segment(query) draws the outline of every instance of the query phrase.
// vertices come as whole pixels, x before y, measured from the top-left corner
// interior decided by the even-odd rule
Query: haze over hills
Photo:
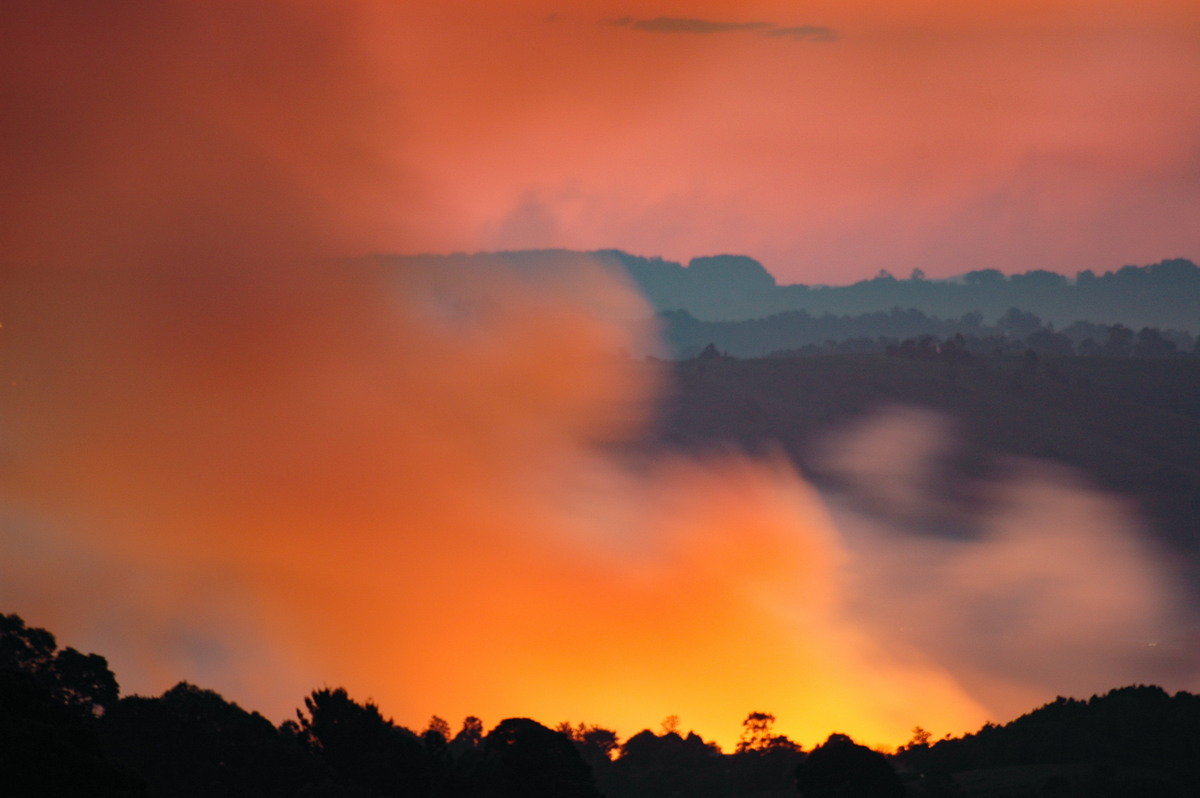
[[[604,269],[627,274],[658,312],[683,311],[704,322],[746,321],[798,310],[811,315],[857,315],[911,308],[942,319],[957,319],[969,313],[981,314],[977,323],[993,324],[1014,306],[1060,328],[1082,320],[1108,325],[1120,323],[1135,330],[1145,327],[1200,332],[1200,267],[1186,259],[1170,259],[1146,266],[1126,266],[1101,272],[1086,270],[1069,277],[1042,268],[1008,276],[995,269],[975,269],[949,280],[928,280],[918,271],[902,279],[882,269],[877,277],[844,286],[780,284],[758,261],[740,254],[693,258],[687,265],[654,257],[643,257],[616,250],[581,252],[565,250],[528,250],[490,253],[404,256],[401,261],[471,263],[483,266],[490,262],[518,269],[560,269],[599,264]]]
[[[888,274],[847,286],[780,285],[754,258],[733,255],[693,258],[687,265],[618,251],[533,250],[491,253],[411,256],[400,259],[412,263],[490,266],[536,274],[599,267],[629,276],[658,313],[660,332],[670,354],[681,362],[667,368],[671,390],[658,425],[661,444],[699,449],[725,445],[755,452],[779,446],[810,479],[827,479],[810,455],[822,431],[885,404],[924,408],[954,419],[966,437],[956,465],[975,475],[994,468],[998,458],[1014,456],[1064,464],[1087,474],[1101,487],[1134,500],[1154,528],[1154,536],[1182,559],[1189,574],[1200,574],[1200,543],[1194,534],[1200,513],[1200,341],[1200,266],[1184,258],[1068,277],[1040,269],[1009,277],[993,269],[974,270],[954,280],[898,279]],[[794,355],[835,355],[800,364]],[[726,356],[753,359],[739,364]]]
[[[888,407],[918,408],[952,421],[954,446],[940,453],[931,465],[938,478],[923,489],[939,499],[904,523],[924,533],[965,530],[979,500],[979,486],[1011,469],[1013,460],[1062,464],[1086,476],[1097,486],[1134,502],[1150,527],[1149,535],[1188,575],[1189,584],[1200,584],[1200,541],[1195,534],[1200,513],[1200,361],[1194,359],[1082,358],[1030,360],[1023,357],[917,358],[846,354],[823,357],[738,359],[712,356],[663,365],[671,390],[662,403],[655,445],[689,451],[711,451],[730,448],[756,453],[780,452],[819,485],[854,491],[856,502],[897,523],[895,502],[876,502],[877,485],[855,488],[825,456],[829,431],[848,428]],[[925,473],[915,461],[907,466],[915,473]],[[1200,609],[1200,593],[1190,599]]]

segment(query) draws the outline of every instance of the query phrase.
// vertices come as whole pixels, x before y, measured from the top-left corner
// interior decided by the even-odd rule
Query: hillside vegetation
[[[706,358],[647,366],[666,370],[671,390],[661,408],[655,445],[690,450],[733,448],[754,452],[779,448],[806,474],[819,483],[827,476],[814,452],[827,431],[882,406],[897,404],[938,411],[957,421],[961,445],[948,467],[947,495],[969,502],[971,492],[953,479],[984,476],[1002,467],[1006,456],[1035,458],[1071,466],[1086,474],[1100,486],[1135,500],[1148,516],[1159,539],[1194,563],[1200,554],[1200,360],[1013,356],[927,359],[876,355],[739,359],[720,356],[711,350]]]

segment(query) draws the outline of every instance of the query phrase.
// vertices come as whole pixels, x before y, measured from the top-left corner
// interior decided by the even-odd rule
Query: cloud
[[[903,740],[918,708],[927,728],[960,731],[984,720],[983,712],[943,669],[895,660],[841,618],[841,547],[816,495],[783,459],[659,457],[636,461],[611,444],[634,443],[657,387],[654,368],[613,355],[637,347],[636,330],[613,320],[645,306],[604,268],[507,270],[501,257],[476,270],[450,261],[414,263],[379,260],[261,269],[128,270],[12,277],[4,282],[7,378],[0,488],[0,606],[110,659],[126,691],[157,693],[184,677],[277,718],[286,717],[308,689],[327,682],[370,697],[408,726],[431,715],[501,717],[524,714],[551,722],[571,716],[616,727],[625,736],[669,713],[728,745],[749,707],[770,706],[789,733],[809,746],[837,727],[879,743]],[[819,697],[795,685],[821,685]]]
[[[834,29],[823,26],[803,25],[805,26],[775,27],[765,32],[765,35],[775,37],[785,37],[800,40],[805,40],[821,42],[829,42],[836,41],[839,37]]]
[[[653,19],[632,21],[631,25],[634,29],[652,32],[665,33],[703,34],[748,30],[761,30],[773,28],[772,22],[748,22],[744,23],[722,22],[693,18],[658,17]]]
[[[831,28],[820,26],[799,26],[783,27],[771,22],[760,21],[750,22],[728,22],[694,18],[672,17],[659,17],[651,19],[637,19],[627,16],[609,22],[610,25],[655,33],[678,34],[712,34],[747,31],[766,36],[823,42],[838,40],[838,34]]]

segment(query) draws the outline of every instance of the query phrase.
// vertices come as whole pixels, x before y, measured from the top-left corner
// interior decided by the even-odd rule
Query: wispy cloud
[[[732,22],[680,17],[659,17],[651,19],[638,19],[627,16],[606,22],[610,25],[655,33],[680,34],[711,34],[746,31],[766,36],[791,38],[800,41],[832,42],[839,38],[834,28],[807,25],[783,27],[767,21],[745,22]]]
[[[652,32],[667,33],[704,34],[746,30],[762,30],[774,28],[773,24],[768,22],[723,22],[693,18],[659,17],[654,19],[638,20],[630,20],[628,24],[634,29]]]
[[[764,35],[775,37],[786,37],[798,40],[805,40],[823,42],[835,41],[839,38],[837,32],[830,27],[805,25],[803,26],[782,27],[772,26],[770,30],[765,31]]]

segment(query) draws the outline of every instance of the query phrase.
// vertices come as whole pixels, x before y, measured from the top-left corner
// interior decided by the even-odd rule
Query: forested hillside
[[[676,363],[648,364],[665,372],[672,390],[662,404],[656,438],[658,445],[692,450],[728,446],[755,452],[779,447],[808,476],[819,483],[828,476],[812,453],[828,429],[891,403],[944,413],[959,424],[960,447],[947,469],[946,496],[970,500],[971,491],[956,484],[993,472],[1005,456],[1029,457],[1068,465],[1090,476],[1099,486],[1135,500],[1148,517],[1159,540],[1185,560],[1200,585],[1200,369],[1200,359],[1042,357],[1035,354],[973,356],[956,348],[928,349],[890,355],[845,354],[826,357],[730,358],[709,350],[706,356]]]

